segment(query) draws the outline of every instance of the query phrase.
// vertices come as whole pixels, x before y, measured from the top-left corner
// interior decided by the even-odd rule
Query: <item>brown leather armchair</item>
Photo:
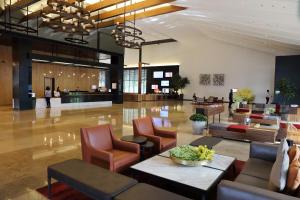
[[[131,143],[122,141],[116,138],[113,134],[111,125],[107,124],[91,128],[81,128],[81,134],[82,154],[83,160],[88,162],[110,170],[114,172],[119,172],[125,169],[138,162],[140,158],[140,148],[138,144]]]
[[[177,140],[177,135],[176,131],[162,130],[159,129],[154,126],[153,121],[151,117],[147,117],[143,118],[135,119],[133,121],[133,125],[134,135],[140,136],[144,136],[148,138],[148,140],[153,142],[155,146],[155,152],[158,153],[165,151],[172,148],[176,146]]]

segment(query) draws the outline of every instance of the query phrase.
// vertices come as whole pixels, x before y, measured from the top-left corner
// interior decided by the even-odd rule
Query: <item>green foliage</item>
[[[189,119],[192,121],[207,121],[207,117],[206,116],[199,113],[198,113],[191,115]]]
[[[170,152],[170,156],[183,160],[191,161],[195,161],[210,160],[212,159],[215,152],[216,151],[208,149],[206,145],[204,146],[200,145],[199,147],[194,147],[190,145],[184,145],[171,149]]]
[[[186,86],[186,85],[190,84],[190,82],[188,78],[186,77],[182,77],[178,74],[180,73],[175,74],[172,78],[171,83],[172,83],[171,86],[174,90],[175,91],[177,92],[179,89],[181,90],[185,88]]]
[[[245,89],[239,89],[237,93],[235,95],[234,100],[237,102],[247,101],[249,103],[253,102],[255,98],[255,96],[252,91],[252,90],[248,88],[243,88]]]
[[[292,84],[286,79],[280,79],[278,85],[279,85],[280,95],[282,95],[283,99],[283,103],[286,104],[286,103],[294,98],[295,98],[296,94],[296,87]]]

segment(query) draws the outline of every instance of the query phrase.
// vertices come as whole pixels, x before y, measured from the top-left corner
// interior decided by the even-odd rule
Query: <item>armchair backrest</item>
[[[136,119],[133,120],[133,124],[134,134],[137,135],[141,134],[148,135],[154,135],[154,129],[152,119],[151,117],[146,117],[142,118]]]
[[[113,148],[112,128],[111,125],[107,124],[103,125],[101,125],[96,127],[86,128],[82,128],[81,131],[81,140],[83,153],[84,155],[85,149],[90,148],[105,150],[108,150]]]

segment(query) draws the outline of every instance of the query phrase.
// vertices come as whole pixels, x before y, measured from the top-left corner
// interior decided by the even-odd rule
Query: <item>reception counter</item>
[[[111,106],[112,104],[112,95],[108,93],[99,93],[79,92],[70,92],[68,93],[64,93],[58,98],[51,98],[50,102],[52,108],[75,109],[73,108],[91,108],[107,106]],[[36,109],[46,108],[46,103],[45,98],[37,98],[36,101]]]

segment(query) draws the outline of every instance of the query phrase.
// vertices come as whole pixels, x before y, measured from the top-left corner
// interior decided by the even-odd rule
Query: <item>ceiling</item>
[[[147,41],[158,40],[170,38],[174,38],[180,42],[193,42],[199,37],[208,37],[217,40],[262,51],[276,55],[300,54],[300,0],[178,0],[170,4],[189,8],[181,11],[138,20],[138,27],[144,31],[143,35]],[[44,28],[39,34],[43,37],[62,38],[65,36],[61,33],[55,33],[49,29]],[[88,39],[93,45],[96,40],[95,30]],[[33,5],[38,7],[45,3],[45,0],[41,0],[40,2]],[[109,34],[111,28],[101,29]],[[87,0],[94,4],[98,0]],[[34,24],[36,22],[30,21]]]
[[[244,46],[276,55],[300,54],[300,4],[298,0],[177,0],[176,5],[188,7],[188,9],[178,12],[166,15],[145,19],[138,22],[139,27],[144,30],[145,36],[149,40],[172,38],[182,42],[189,40],[196,41],[198,37],[206,36],[218,40],[230,43],[235,45]]]

